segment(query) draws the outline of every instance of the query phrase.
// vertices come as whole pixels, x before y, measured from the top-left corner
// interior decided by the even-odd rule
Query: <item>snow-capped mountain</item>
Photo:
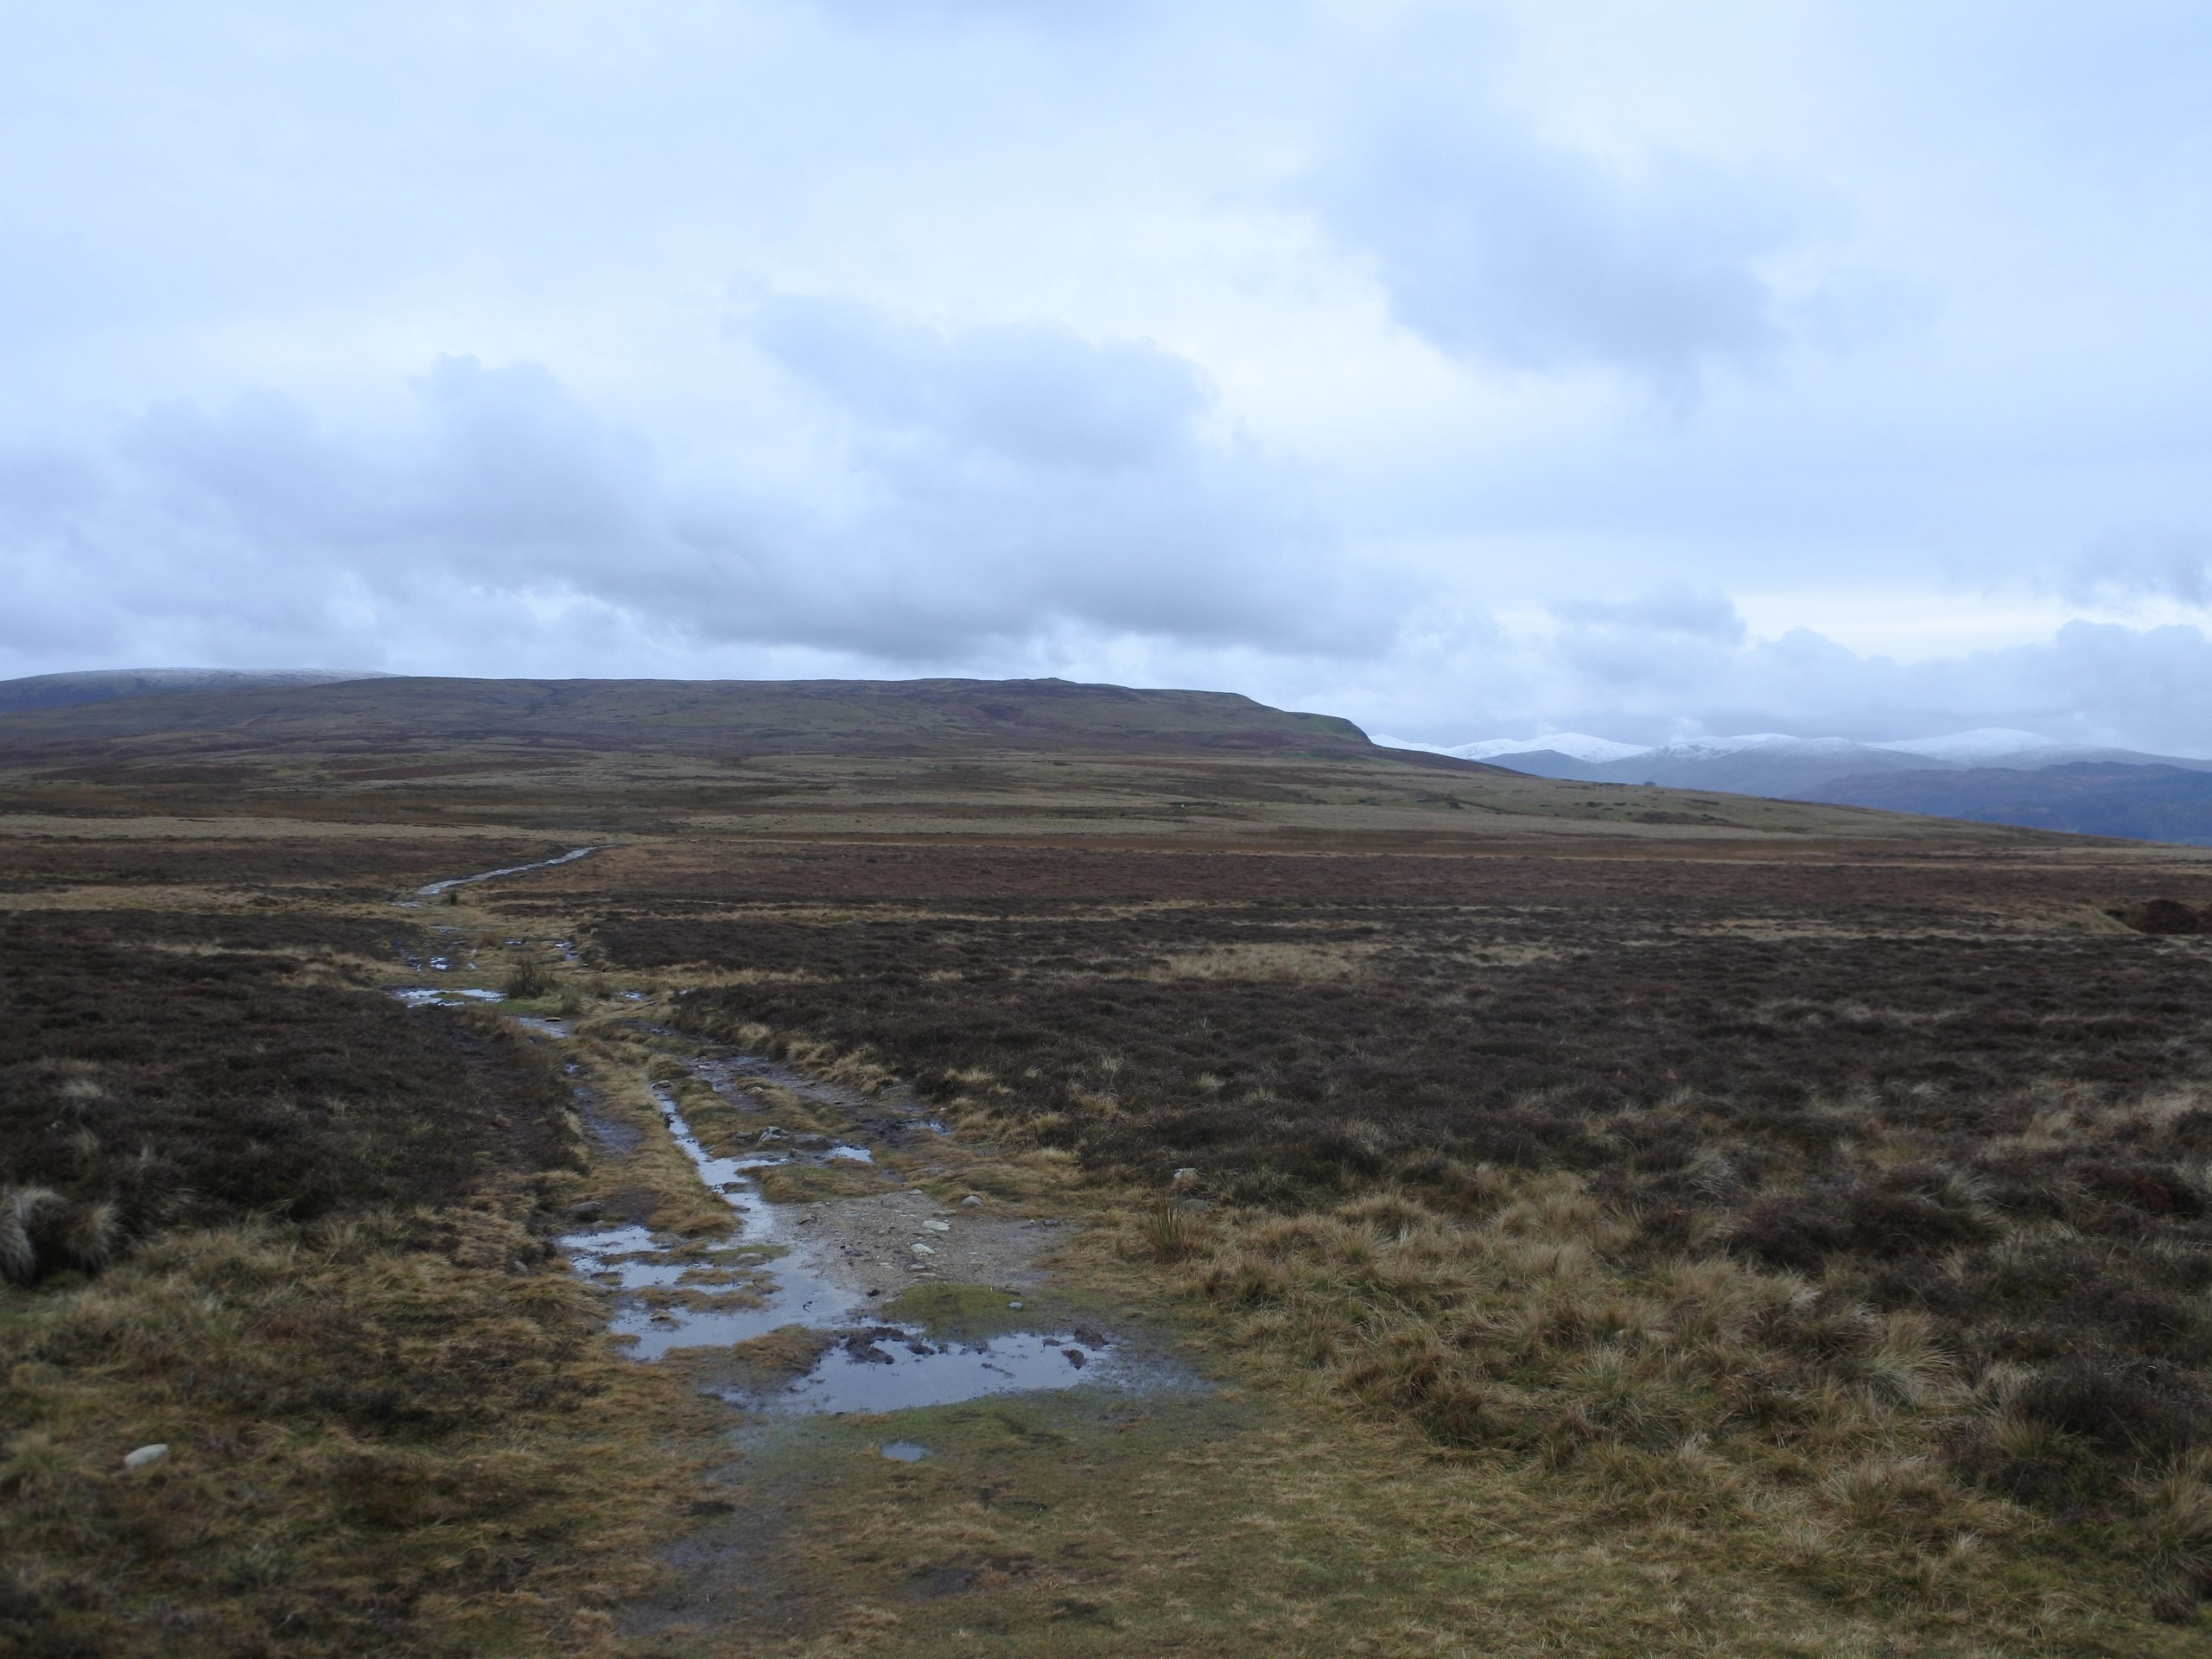
[[[1469,760],[1487,761],[1499,755],[1541,752],[1557,753],[1579,761],[1601,763],[1625,759],[1647,752],[1646,747],[1578,733],[1556,733],[1529,739],[1496,738],[1452,747],[1446,747],[1379,735],[1370,740],[1378,746],[1439,753]]]
[[[1450,747],[1377,737],[1383,747],[1424,749],[1545,776],[1595,782],[1653,784],[1769,796],[1823,799],[1827,785],[1847,779],[1861,780],[1911,772],[1997,768],[2025,771],[2069,764],[2163,765],[2190,770],[2212,770],[2212,762],[2053,741],[2040,734],[2012,728],[1979,728],[1932,737],[1866,742],[1834,737],[1806,738],[1773,732],[1690,738],[1656,747],[1641,747],[1581,733],[1541,734],[1524,739],[1494,738]]]
[[[2001,764],[2009,757],[2065,746],[2041,734],[2017,728],[1982,728],[1935,737],[1877,741],[1872,747],[1917,754],[1961,766],[1984,766]]]
[[[1546,777],[1595,783],[1641,784],[1858,805],[2077,832],[2212,846],[2212,760],[2175,758],[2056,741],[2031,731],[1993,727],[1929,737],[1872,742],[1765,733],[1694,738],[1646,747],[1580,733],[1540,734],[1526,738],[1494,738],[1450,747],[1376,736],[1380,747],[1427,750]]]

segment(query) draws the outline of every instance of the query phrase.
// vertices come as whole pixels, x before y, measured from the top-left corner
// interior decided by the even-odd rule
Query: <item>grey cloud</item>
[[[1755,361],[1773,351],[1780,338],[1774,299],[1758,263],[1783,241],[1780,219],[1743,187],[1681,161],[1662,161],[1633,178],[1592,158],[1540,145],[1472,109],[1409,114],[1367,135],[1313,181],[1311,197],[1331,232],[1371,259],[1398,321],[1449,353],[1514,368],[1545,370],[1599,363],[1632,373],[1675,397],[1686,396],[1709,364]]]
[[[2196,607],[2212,606],[2212,538],[2201,532],[2164,529],[2134,531],[2105,537],[2075,560],[2059,586],[2068,599],[2086,605],[2149,597],[2164,598]]]
[[[1376,642],[1388,616],[1333,587],[1333,547],[1282,468],[1243,444],[1201,433],[1211,396],[1193,367],[1149,345],[1086,342],[1066,330],[1005,326],[946,334],[834,302],[784,302],[764,309],[759,340],[815,391],[838,459],[828,473],[739,489],[696,487],[671,476],[644,437],[595,416],[543,368],[445,359],[418,381],[412,419],[381,434],[334,434],[300,403],[260,396],[213,411],[179,404],[149,410],[99,453],[0,461],[0,562],[24,595],[70,589],[120,638],[132,616],[163,615],[209,638],[375,636],[403,618],[454,606],[519,634],[594,618],[685,650],[747,642],[851,652],[891,663],[926,663],[1066,627],[1182,641],[1338,651]]]
[[[1724,594],[1676,585],[1659,588],[1625,601],[1567,601],[1553,605],[1551,612],[1563,621],[1585,629],[1622,629],[1736,642],[1744,639],[1746,628],[1732,601]]]
[[[2013,726],[2068,739],[2184,753],[2212,752],[2212,642],[2196,626],[2142,628],[2077,621],[2063,626],[2049,641],[1910,662],[1857,652],[1809,630],[1794,630],[1776,639],[1736,643],[1666,628],[1611,625],[1598,638],[1567,629],[1519,664],[1519,686],[1493,690],[1502,719],[1508,700],[1526,699],[1530,713],[1559,727],[1651,742],[1691,730],[1719,734],[1767,730],[1870,740],[1930,734],[1980,726]]]
[[[745,325],[751,338],[791,370],[812,382],[863,419],[905,430],[928,430],[952,442],[991,450],[1014,462],[1111,470],[1154,464],[1191,440],[1192,424],[1213,400],[1211,385],[1194,364],[1141,341],[1089,342],[1063,325],[987,325],[953,334],[892,316],[850,300],[776,296],[763,302]]]
[[[1709,682],[1745,635],[1745,625],[1725,594],[1671,586],[1624,601],[1568,601],[1551,607],[1560,625],[1552,647],[1573,672],[1599,685],[1683,695]]]

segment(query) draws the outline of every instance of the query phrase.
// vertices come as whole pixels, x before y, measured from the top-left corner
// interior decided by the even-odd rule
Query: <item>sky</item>
[[[1757,729],[1891,740],[1992,725],[2182,754],[2212,752],[2212,11],[2197,3],[1773,0],[595,0],[18,4],[0,90],[0,676],[120,666],[328,667],[432,674],[718,677],[1038,676],[1230,690],[1433,743],[1576,728],[1637,741]]]

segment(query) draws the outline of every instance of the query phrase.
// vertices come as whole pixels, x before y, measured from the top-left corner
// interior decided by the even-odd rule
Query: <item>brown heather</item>
[[[971,1654],[2181,1655],[2200,1644],[2212,1527],[2212,873],[2202,857],[1778,803],[1569,785],[1380,757],[1332,728],[1081,688],[776,692],[748,714],[728,689],[372,683],[284,707],[240,701],[0,722],[0,1646],[34,1655]],[[682,1365],[624,1363],[547,1243],[576,1200],[705,1240],[727,1220],[658,1128],[647,1084],[677,1087],[706,1129],[728,1132],[671,1058],[687,1036],[772,1052],[869,1091],[909,1080],[958,1135],[879,1175],[1068,1218],[1058,1287],[1185,1357],[1218,1386],[1086,1415],[1059,1396],[976,1402],[919,1418],[939,1458],[887,1466],[869,1423],[824,1427],[814,1451],[733,1452]],[[570,1079],[499,1017],[401,1008],[383,995],[437,926],[482,949],[489,976],[577,1020]],[[754,1615],[690,1634],[635,1621],[670,1545],[696,1554],[756,1487],[770,1518],[724,1548]],[[591,841],[602,855],[402,912],[392,894]],[[122,1454],[161,1440],[170,1458],[126,1475]],[[787,1172],[772,1198],[836,1196]],[[572,1082],[607,1134],[580,1140]]]
[[[1599,1483],[1606,1514],[1758,1512],[1830,1567],[1904,1583],[1964,1573],[1956,1553],[2118,1529],[2144,1541],[2145,1599],[2175,1614],[2203,1585],[2172,1517],[2198,1504],[2196,1449],[2211,1432],[2211,981],[2196,941],[2148,938],[2111,919],[2107,872],[1986,863],[1312,856],[955,849],[737,849],[590,931],[613,964],[766,969],[682,998],[683,1023],[714,1035],[794,1032],[915,1077],[978,1130],[1071,1148],[1095,1169],[1154,1184],[1194,1166],[1215,1208],[1201,1251],[1191,1209],[1160,1201],[1135,1225],[1139,1253],[1170,1266],[1238,1342],[1312,1369],[1459,1453],[1529,1461]],[[1355,965],[1325,977],[1277,965],[1335,951]],[[753,912],[687,922],[706,892]],[[1242,971],[1163,974],[1196,955]]]

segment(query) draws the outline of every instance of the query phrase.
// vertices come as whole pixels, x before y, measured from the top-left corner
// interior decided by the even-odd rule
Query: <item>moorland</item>
[[[1232,699],[1058,684],[748,687],[387,681],[142,697],[1,717],[0,1300],[1,1637],[28,1654],[194,1653],[2188,1653],[2212,1570],[2212,862],[2203,852],[1694,791],[1555,781],[1370,748],[1354,728]],[[671,1136],[677,1122],[716,1154],[784,1136],[869,1150],[762,1171],[763,1199],[861,1257],[885,1216],[947,1217],[880,1330],[998,1330],[1012,1299],[1154,1361],[1149,1386],[1028,1392],[782,1427],[740,1384],[803,1373],[839,1333],[799,1329],[640,1363],[607,1326],[620,1296],[570,1271],[561,1241],[588,1218],[640,1227],[737,1281],[776,1263],[712,1254],[728,1217]],[[587,847],[590,855],[447,890],[427,887]]]

